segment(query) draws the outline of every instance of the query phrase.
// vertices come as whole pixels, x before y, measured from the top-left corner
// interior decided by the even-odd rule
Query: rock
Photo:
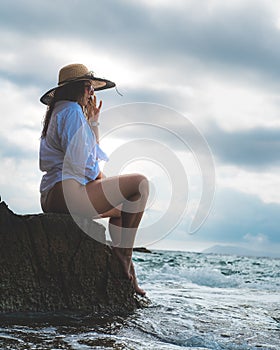
[[[53,213],[49,214],[23,215],[14,214],[5,203],[1,201],[0,206],[0,312],[40,311],[44,312],[55,311],[86,311],[115,313],[133,310],[140,305],[138,300],[134,295],[134,291],[130,282],[123,274],[118,260],[111,252],[110,247],[100,241],[105,242],[105,230],[104,226],[86,218],[81,218],[98,237],[98,241],[90,237],[76,224],[70,215]]]
[[[133,251],[145,253],[152,253],[152,251],[144,247],[136,247],[132,249],[134,250]]]

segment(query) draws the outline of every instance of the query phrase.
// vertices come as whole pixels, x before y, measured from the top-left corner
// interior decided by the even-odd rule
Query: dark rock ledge
[[[91,238],[79,228],[70,215],[64,214],[54,214],[18,215],[13,213],[4,202],[0,202],[0,312],[35,312],[70,311],[105,312],[114,313],[131,311],[140,306],[139,300],[135,296],[130,282],[123,274],[119,262],[111,252],[110,247],[100,242],[105,241],[105,227],[93,221],[82,218],[81,219],[94,234],[98,236],[98,240]]]

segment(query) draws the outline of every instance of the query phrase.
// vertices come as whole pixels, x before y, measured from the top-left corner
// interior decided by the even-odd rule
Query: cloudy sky
[[[25,0],[13,2],[2,0],[0,4],[0,97],[1,126],[0,131],[0,196],[15,213],[40,213],[38,190],[41,176],[38,166],[38,147],[45,108],[39,101],[40,95],[57,84],[57,72],[63,65],[80,62],[88,66],[97,75],[115,81],[122,96],[113,90],[97,93],[104,102],[103,121],[107,126],[104,147],[107,153],[112,153],[112,160],[124,158],[120,171],[142,171],[151,179],[152,195],[143,225],[160,234],[149,241],[159,241],[150,247],[201,251],[214,245],[232,246],[280,256],[280,232],[279,227],[280,205],[280,5],[278,0],[152,0],[87,0],[57,1]],[[215,177],[215,195],[212,203],[210,190],[204,214],[207,218],[195,233],[189,234],[191,222],[199,206],[199,198],[208,185],[207,168],[211,178]],[[202,161],[199,157],[202,141],[207,140],[214,162]],[[143,150],[133,160],[127,161],[126,149]],[[182,193],[175,193],[177,200],[170,208],[174,184],[182,185]],[[169,223],[173,230],[167,231],[164,212],[171,218]],[[184,202],[188,202],[183,215],[179,218],[173,214],[185,207]],[[194,132],[201,136],[198,143],[191,141]],[[169,115],[170,124],[163,121]],[[173,164],[178,174],[172,172]],[[186,187],[183,174],[187,177]],[[131,126],[123,126],[130,121]]]

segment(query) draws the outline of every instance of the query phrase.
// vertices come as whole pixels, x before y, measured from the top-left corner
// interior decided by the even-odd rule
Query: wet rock
[[[53,213],[49,214],[23,215],[14,214],[5,203],[1,201],[0,206],[0,312],[41,311],[70,311],[119,312],[132,310],[139,306],[130,282],[123,274],[119,262],[111,252],[110,247],[100,242],[105,242],[105,226],[84,218],[80,218],[83,225],[87,225],[87,229],[94,234],[97,239],[93,239],[78,226],[70,215]]]

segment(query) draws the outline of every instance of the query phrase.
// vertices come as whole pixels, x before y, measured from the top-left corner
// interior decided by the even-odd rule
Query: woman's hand
[[[102,105],[102,100],[100,100],[98,108],[96,105],[97,99],[95,94],[92,99],[92,97],[90,98],[88,103],[86,107],[87,113],[86,112],[88,120],[91,121],[98,122],[99,117]]]

